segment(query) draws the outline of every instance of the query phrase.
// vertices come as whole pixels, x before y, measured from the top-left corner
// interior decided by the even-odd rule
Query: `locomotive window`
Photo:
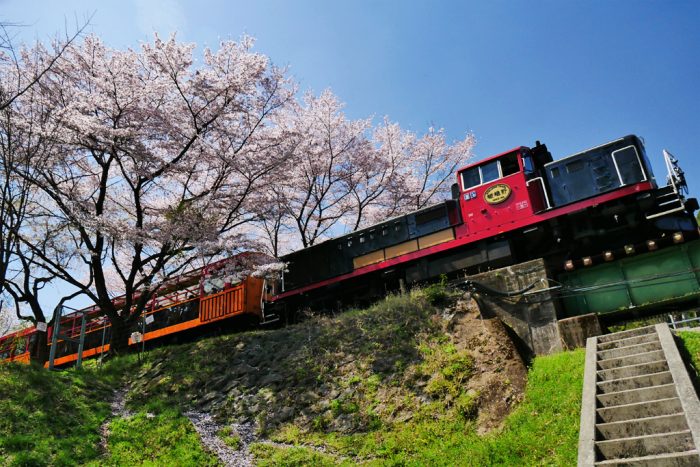
[[[523,157],[523,162],[524,168],[526,172],[534,172],[534,169],[531,156],[527,156]]]
[[[580,161],[574,161],[566,165],[567,173],[574,173],[584,169],[584,162],[579,160]]]
[[[613,152],[612,156],[617,170],[619,174],[621,184],[624,185],[640,182],[646,180],[640,162],[637,151],[634,146],[630,146]]]
[[[501,172],[503,177],[516,173],[520,170],[517,158],[517,153],[512,153],[505,156],[500,159],[501,168]]]
[[[465,190],[472,187],[480,184],[480,178],[479,171],[478,167],[474,167],[469,169],[462,172],[462,185]]]
[[[500,178],[499,168],[498,165],[498,161],[494,161],[484,165],[480,167],[481,173],[482,183],[486,183]]]

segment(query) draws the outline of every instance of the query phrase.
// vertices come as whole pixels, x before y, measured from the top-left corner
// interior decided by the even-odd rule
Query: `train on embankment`
[[[280,279],[273,281],[252,276],[240,279],[217,278],[214,272],[222,263],[185,274],[162,285],[135,330],[144,342],[240,316],[248,316],[265,323],[305,307],[330,307],[375,298],[403,286],[439,277],[474,273],[543,257],[553,272],[564,274],[697,239],[699,229],[693,212],[698,209],[697,200],[683,196],[687,190],[683,174],[672,155],[663,152],[669,175],[662,185],[656,181],[641,139],[630,135],[555,161],[545,145],[538,142],[531,148],[522,146],[458,169],[450,200],[308,247],[278,258],[287,265]],[[83,358],[108,351],[109,325],[96,307],[63,315],[58,326],[70,336],[68,340],[56,339],[55,364],[66,364],[78,359],[76,347],[70,340],[84,334]],[[38,330],[31,328],[0,338],[0,360],[28,360],[32,338]],[[48,327],[49,341],[55,329]],[[87,325],[81,326],[84,315]]]

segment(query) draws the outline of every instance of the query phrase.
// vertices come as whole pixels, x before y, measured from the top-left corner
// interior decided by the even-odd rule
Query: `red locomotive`
[[[537,142],[534,148],[519,147],[460,169],[452,189],[452,199],[295,252],[280,258],[288,267],[278,284],[251,277],[230,281],[211,278],[211,268],[193,272],[164,284],[139,324],[145,341],[243,314],[254,316],[263,321],[303,306],[331,306],[350,297],[354,300],[379,296],[399,284],[427,280],[445,274],[471,273],[543,256],[555,269],[569,269],[610,259],[628,246],[654,239],[657,246],[682,238],[696,238],[698,231],[693,213],[698,207],[696,199],[684,199],[682,173],[668,156],[669,183],[661,188],[657,184],[642,143],[638,137],[631,135],[555,161],[545,146]],[[27,360],[33,328],[0,338],[0,360]],[[108,331],[96,309],[90,309],[83,357],[106,351],[105,336]],[[64,364],[78,359],[75,349],[69,342],[58,342],[56,364]],[[80,311],[63,317],[60,328],[71,327],[73,336],[78,333]]]
[[[519,147],[460,169],[453,190],[453,199],[370,227],[285,256],[283,260],[288,263],[283,290],[272,301],[297,304],[337,298],[341,291],[333,286],[342,283],[342,294],[356,297],[371,287],[391,286],[392,281],[414,282],[463,271],[468,273],[542,257],[552,264],[575,266],[576,258],[586,257],[592,265],[596,257],[651,238],[667,238],[678,231],[690,238],[698,234],[693,211],[698,208],[696,200],[683,198],[681,180],[659,189],[642,143],[637,136],[627,136],[554,162],[546,146],[538,143],[534,148]]]

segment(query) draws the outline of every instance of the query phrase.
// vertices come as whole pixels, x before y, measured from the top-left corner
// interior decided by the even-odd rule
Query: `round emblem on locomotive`
[[[489,204],[499,204],[507,200],[512,192],[511,188],[507,184],[499,183],[488,188],[484,193],[484,200]]]

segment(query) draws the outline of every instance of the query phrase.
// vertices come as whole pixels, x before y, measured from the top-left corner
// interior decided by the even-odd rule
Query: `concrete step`
[[[657,455],[624,459],[617,459],[601,461],[594,464],[597,466],[621,466],[648,467],[696,467],[700,466],[700,453],[696,450],[689,450],[691,451],[661,454]]]
[[[660,360],[658,361],[645,363],[597,371],[598,380],[605,381],[656,373],[669,370],[668,364],[666,360]]]
[[[623,347],[616,348],[608,350],[598,351],[597,356],[598,360],[603,360],[622,357],[626,356],[658,350],[662,350],[660,343],[658,339],[644,343]]]
[[[622,421],[681,413],[683,410],[679,397],[672,398],[608,407],[596,409],[597,424]]]
[[[684,431],[688,429],[688,424],[683,414],[670,415],[629,420],[620,422],[602,423],[596,425],[597,437],[600,440],[607,440],[664,433]]]
[[[599,407],[609,407],[621,405],[626,405],[635,403],[652,401],[671,398],[678,397],[674,384],[667,384],[660,386],[653,386],[649,387],[609,393],[598,395],[597,399]]]
[[[635,337],[647,334],[655,334],[656,330],[654,325],[637,328],[630,330],[618,332],[601,336],[598,336],[597,343],[605,343],[622,340],[631,337]]]
[[[578,466],[608,465],[661,466],[700,466],[700,403],[668,325],[659,324],[624,332],[590,338],[587,342],[579,442]]]
[[[651,342],[657,342],[660,340],[656,334],[643,334],[645,335],[635,336],[623,339],[602,343],[597,343],[597,350],[600,351],[626,347],[639,344]]]
[[[694,449],[693,439],[690,430],[678,431],[680,432],[666,433],[597,442],[595,444],[597,460],[619,459],[640,457],[675,452],[686,452]]]
[[[664,355],[663,350],[654,350],[652,351],[602,360],[598,359],[598,369],[603,370],[612,368],[621,367],[664,360]]]
[[[662,372],[654,373],[600,382],[597,383],[597,394],[603,394],[653,386],[669,384],[673,383],[673,379],[670,371],[664,371]]]

